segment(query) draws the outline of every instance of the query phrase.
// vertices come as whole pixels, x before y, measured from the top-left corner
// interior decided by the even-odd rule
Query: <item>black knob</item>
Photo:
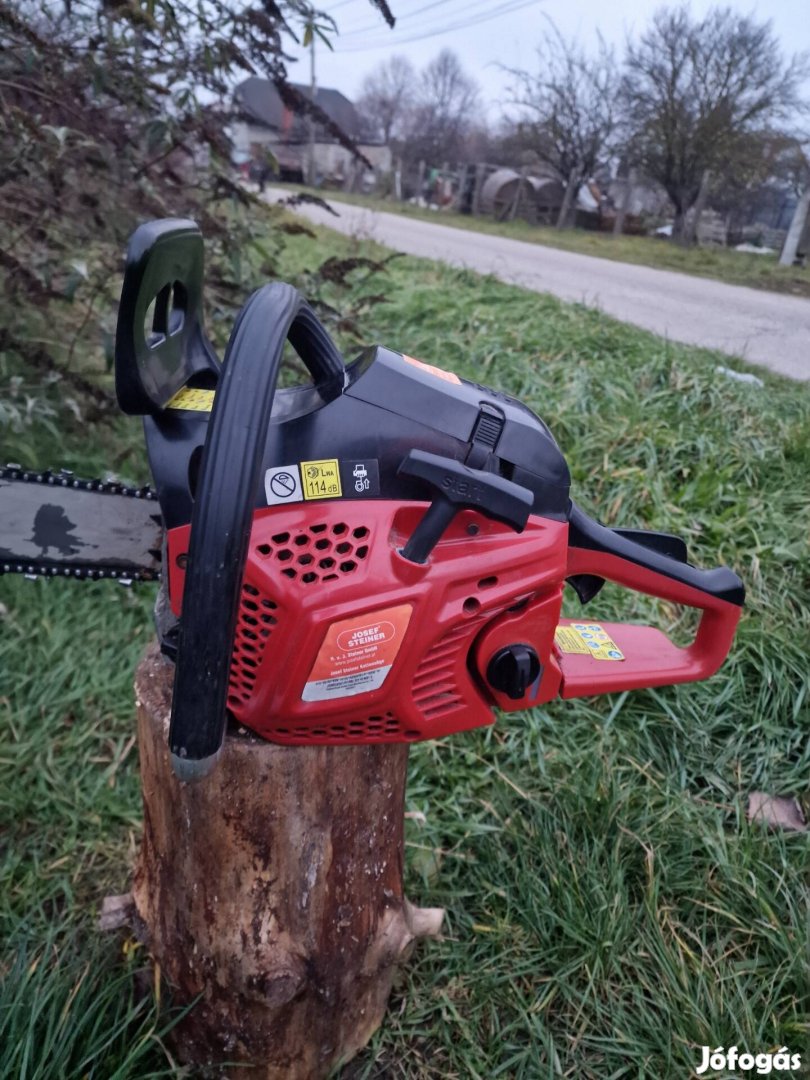
[[[505,694],[514,701],[524,697],[528,689],[540,676],[542,668],[537,652],[530,646],[525,644],[512,644],[501,649],[493,656],[488,665],[486,674],[487,680],[492,688]]]

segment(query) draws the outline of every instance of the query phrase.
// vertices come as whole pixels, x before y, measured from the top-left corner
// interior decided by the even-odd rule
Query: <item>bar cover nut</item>
[[[529,645],[517,643],[505,647],[496,652],[488,664],[486,676],[488,682],[493,689],[506,694],[510,699],[518,700],[524,697],[527,691],[537,680],[543,671],[537,652]]]

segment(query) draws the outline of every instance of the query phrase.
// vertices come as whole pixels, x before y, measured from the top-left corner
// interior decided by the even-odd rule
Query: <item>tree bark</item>
[[[565,229],[568,225],[573,204],[581,184],[581,179],[578,170],[573,169],[569,175],[565,190],[556,225],[556,229]]]
[[[625,219],[630,206],[633,192],[635,186],[637,173],[635,167],[631,167],[628,172],[619,206],[617,209],[613,229],[613,236],[619,236],[623,234]]]
[[[216,770],[197,785],[180,784],[171,772],[166,748],[174,667],[153,646],[147,651],[135,678],[144,808],[144,833],[134,879],[133,900],[150,952],[172,989],[175,1004],[188,1004],[199,998],[172,1034],[179,1059],[197,1068],[216,1067],[218,1076],[242,1076],[247,1063],[258,1080],[318,1080],[360,1051],[380,1024],[397,967],[417,938],[439,934],[443,911],[414,908],[402,895],[403,809],[408,746],[394,744],[352,747],[280,747],[241,731],[228,734]]]
[[[513,221],[515,218],[521,198],[523,194],[523,189],[525,184],[526,168],[521,168],[515,193],[509,213],[508,220]]]
[[[418,162],[417,187],[416,194],[417,204],[423,197],[424,180],[426,165],[423,159]]]
[[[681,244],[685,243],[684,236],[685,220],[686,212],[681,205],[675,204],[675,212],[673,222],[671,238],[674,242]]]
[[[472,209],[471,211],[473,216],[478,216],[480,212],[480,199],[481,189],[485,176],[486,170],[484,165],[477,164],[475,168],[475,185],[472,203]]]

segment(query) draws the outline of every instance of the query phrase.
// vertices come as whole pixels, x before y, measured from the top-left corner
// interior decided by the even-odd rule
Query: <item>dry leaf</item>
[[[98,922],[98,929],[102,932],[109,932],[131,925],[136,912],[134,901],[131,893],[117,895],[106,896],[102,902],[102,907]]]
[[[772,828],[803,832],[807,830],[807,825],[801,808],[797,799],[793,797],[773,796],[763,792],[753,792],[749,794],[748,807],[748,820],[761,822]]]

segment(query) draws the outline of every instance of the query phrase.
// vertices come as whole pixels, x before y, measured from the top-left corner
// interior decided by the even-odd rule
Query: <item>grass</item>
[[[407,802],[425,821],[408,820],[406,884],[413,902],[447,907],[447,937],[420,946],[397,987],[384,1025],[341,1080],[684,1078],[694,1073],[702,1045],[809,1052],[808,836],[768,832],[745,822],[746,795],[752,789],[805,796],[810,789],[808,662],[810,647],[810,499],[810,388],[763,373],[764,390],[731,381],[714,370],[728,358],[673,345],[594,312],[435,264],[400,258],[366,289],[391,296],[367,318],[368,338],[517,394],[546,419],[570,462],[574,497],[609,524],[652,526],[686,536],[694,562],[731,564],[747,581],[747,607],[731,657],[716,678],[701,684],[568,702],[498,719],[496,727],[412,749]],[[91,924],[102,896],[125,890],[141,821],[130,680],[149,635],[152,588],[1,579],[0,689],[0,940],[4,941],[0,1042],[3,1077],[135,1078],[174,1073],[160,1032],[170,1021],[140,996],[134,972],[146,964],[124,938],[97,939]],[[4,458],[67,465],[91,475],[117,457],[120,471],[139,479],[145,469],[137,426],[127,420],[87,433],[51,392],[57,416],[17,434],[2,432]],[[682,634],[678,612],[634,594],[604,591],[589,616],[654,617]],[[288,249],[288,273],[301,274],[317,256],[373,250],[321,230],[315,257],[311,240],[294,237]]]
[[[472,217],[451,210],[435,211],[390,199],[354,194],[303,189],[332,201],[364,206],[374,210],[408,216],[449,226],[557,248],[572,252],[715,279],[723,282],[810,298],[810,267],[783,267],[778,264],[776,255],[757,255],[738,252],[731,249],[702,247],[688,248],[654,237],[620,236],[581,229],[558,230],[547,226],[534,226],[524,221],[498,222],[487,216]]]
[[[22,942],[0,988],[0,1045],[4,1046],[3,1076],[23,1076],[45,1080],[57,1076],[98,1077],[107,1080],[122,1080],[126,1077],[172,1076],[171,1056],[164,1051],[165,1064],[157,1065],[149,1061],[172,1022],[161,1018],[159,1001],[138,985],[137,975],[143,975],[143,961],[130,952],[120,964],[109,949],[98,943],[91,947],[73,937],[61,942],[52,929],[42,944]]]

